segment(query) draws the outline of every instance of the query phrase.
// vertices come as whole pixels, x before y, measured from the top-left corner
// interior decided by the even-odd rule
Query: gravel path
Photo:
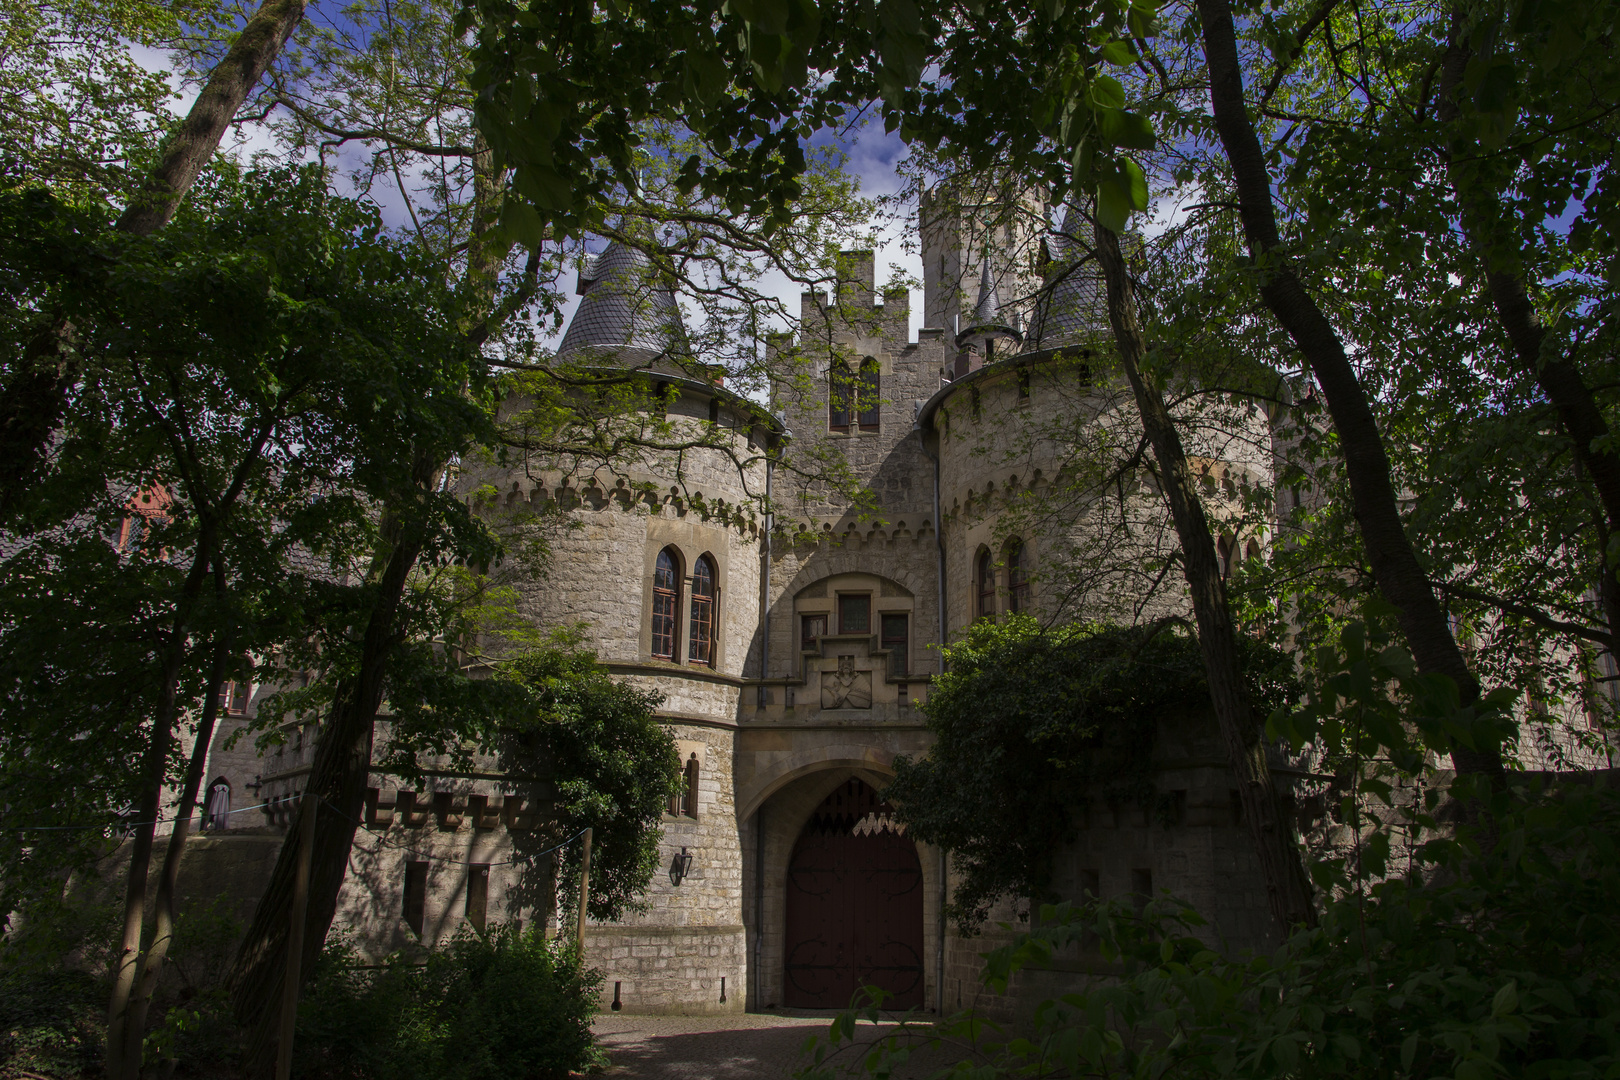
[[[592,1024],[601,1044],[609,1053],[612,1064],[605,1076],[614,1080],[787,1080],[812,1058],[800,1054],[808,1038],[827,1034],[830,1018],[761,1014],[736,1014],[724,1016],[638,1016],[604,1013]],[[930,1053],[913,1059],[908,1068],[895,1072],[896,1080],[912,1080],[929,1075],[950,1060]],[[861,1042],[890,1030],[885,1026],[861,1025]]]

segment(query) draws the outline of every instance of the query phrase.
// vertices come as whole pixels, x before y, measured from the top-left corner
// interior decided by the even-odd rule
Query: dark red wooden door
[[[854,779],[829,795],[800,835],[790,862],[786,896],[787,935],[784,1004],[793,1008],[846,1008],[860,986],[875,985],[892,994],[885,1007],[899,1009],[921,1006],[923,994],[922,874],[915,844],[895,828],[888,808],[871,788]]]

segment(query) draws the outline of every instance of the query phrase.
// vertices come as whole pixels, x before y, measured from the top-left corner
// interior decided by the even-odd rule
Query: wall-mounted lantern
[[[680,852],[673,857],[669,870],[669,878],[672,885],[677,887],[681,884],[683,879],[689,875],[693,860],[693,856],[687,852],[687,848],[683,846]]]

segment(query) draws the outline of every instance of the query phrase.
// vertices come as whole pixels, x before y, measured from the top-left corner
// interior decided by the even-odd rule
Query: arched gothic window
[[[1005,557],[1008,575],[1008,610],[1014,613],[1029,611],[1031,589],[1028,577],[1028,556],[1026,548],[1022,541],[1014,539],[1008,543]]]
[[[985,548],[980,553],[976,562],[976,577],[977,600],[976,615],[979,617],[995,615],[995,585],[994,568],[991,553]]]
[[[858,392],[858,425],[861,430],[878,431],[880,424],[881,378],[878,360],[868,357],[861,365]]]
[[[855,402],[856,390],[855,379],[846,364],[835,361],[830,367],[828,373],[828,425],[830,430],[846,432],[850,429]]]
[[[652,626],[652,657],[674,662],[676,655],[677,627],[680,602],[680,577],[678,557],[673,549],[667,548],[658,554],[653,585]]]
[[[204,809],[203,828],[210,830],[220,830],[229,828],[231,807],[231,788],[228,780],[222,776],[216,778],[209,787]]]
[[[716,575],[713,562],[707,554],[697,559],[692,576],[688,660],[692,665],[714,666],[714,645],[716,594]]]
[[[1217,551],[1221,577],[1224,578],[1230,576],[1235,550],[1235,543],[1230,534],[1223,533],[1217,540]]]

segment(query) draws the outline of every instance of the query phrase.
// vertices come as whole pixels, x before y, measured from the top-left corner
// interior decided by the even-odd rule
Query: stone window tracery
[[[989,549],[981,549],[976,562],[975,578],[977,598],[976,617],[994,616],[995,612],[995,582],[993,561]]]
[[[678,558],[672,548],[666,548],[658,554],[653,583],[652,632],[651,651],[654,658],[673,662],[676,658],[677,627],[680,604],[680,578]]]
[[[714,564],[707,554],[697,560],[693,571],[690,601],[691,605],[688,660],[693,665],[714,666],[714,640],[717,587]]]

